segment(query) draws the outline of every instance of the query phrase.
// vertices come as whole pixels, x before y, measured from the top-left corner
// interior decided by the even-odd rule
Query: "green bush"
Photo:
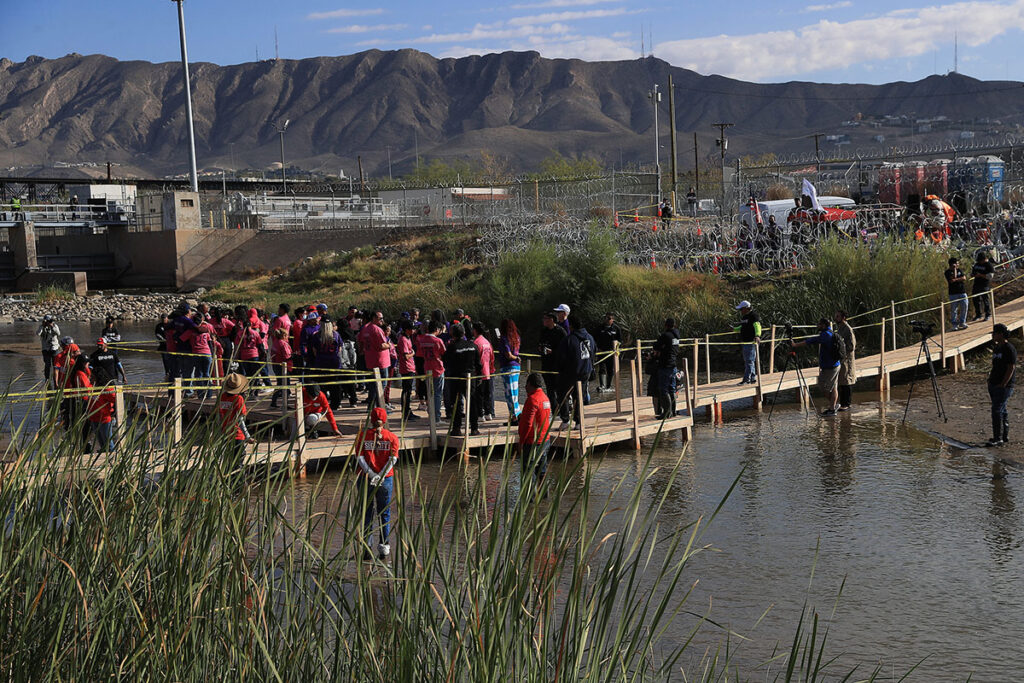
[[[34,292],[34,303],[51,303],[61,301],[73,300],[76,296],[75,293],[60,285],[56,284],[50,284],[37,287]]]

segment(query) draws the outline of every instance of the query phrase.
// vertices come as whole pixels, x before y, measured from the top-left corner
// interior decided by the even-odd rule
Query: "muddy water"
[[[739,483],[701,540],[714,548],[697,556],[688,569],[686,586],[699,581],[687,606],[749,640],[730,639],[743,677],[754,679],[778,673],[781,666],[762,667],[777,646],[788,649],[805,600],[826,622],[835,608],[828,653],[841,656],[835,672],[857,668],[862,675],[881,665],[886,680],[898,678],[924,659],[908,681],[964,680],[973,672],[975,680],[1014,680],[1024,664],[1024,650],[1017,645],[1024,629],[1024,578],[1020,572],[1024,531],[1024,474],[1013,468],[996,480],[989,460],[964,455],[920,432],[899,425],[900,410],[883,415],[878,406],[862,407],[833,421],[807,417],[791,405],[777,411],[771,423],[756,415],[736,419],[717,429],[702,424],[685,452],[678,435],[668,437],[655,451],[653,465],[669,470],[683,453],[683,464],[677,479],[669,484],[667,474],[651,477],[644,494],[654,503],[670,488],[659,522],[666,531],[686,525],[702,515],[708,518],[738,476]],[[612,492],[618,480],[627,479],[620,491],[630,491],[644,461],[630,450],[613,450],[597,456],[594,515],[607,495],[626,497]],[[426,464],[420,473],[428,490],[442,490],[459,476],[455,465]],[[684,661],[694,664],[706,650],[724,643],[724,633],[707,625]],[[327,473],[324,489],[332,493],[313,503],[316,508],[337,513],[337,474]],[[687,639],[697,619],[684,617],[665,635],[667,645]],[[297,489],[297,505],[304,505],[314,485],[311,479]]]
[[[669,490],[659,521],[667,531],[712,513],[737,476],[739,483],[701,540],[714,548],[695,557],[688,569],[686,587],[698,581],[687,607],[748,639],[729,643],[744,678],[773,678],[780,667],[762,668],[777,644],[787,650],[805,601],[825,620],[834,612],[828,653],[841,656],[836,671],[857,667],[862,676],[880,665],[885,680],[896,679],[924,659],[909,681],[959,680],[1015,681],[1024,667],[1024,549],[1024,473],[1017,468],[995,469],[987,455],[956,450],[916,430],[899,426],[903,405],[894,403],[887,408],[867,403],[833,420],[807,417],[792,405],[779,405],[771,422],[762,416],[728,413],[725,426],[700,425],[685,452],[677,434],[664,438],[654,452],[653,465],[671,468],[682,454],[683,465],[674,483],[659,473],[646,483],[645,493],[653,503]],[[644,461],[630,450],[613,450],[596,456],[594,507],[599,507],[624,477],[629,491]],[[0,353],[0,379],[25,389],[38,380],[41,363],[33,345],[32,354]],[[126,351],[123,356],[130,375],[153,380],[162,374],[158,355]],[[0,350],[35,342],[33,324],[0,326]],[[457,474],[453,466],[428,463],[421,474],[427,487],[439,490]],[[706,626],[684,661],[692,662],[726,638],[719,630]],[[697,620],[687,616],[664,636],[668,645],[685,641]],[[99,326],[70,323],[65,331],[91,347]],[[302,506],[313,490],[312,478],[297,485],[295,506]],[[149,339],[150,325],[122,328],[126,338]],[[314,506],[337,510],[337,500],[327,495]],[[326,491],[334,491],[337,473],[327,473]]]

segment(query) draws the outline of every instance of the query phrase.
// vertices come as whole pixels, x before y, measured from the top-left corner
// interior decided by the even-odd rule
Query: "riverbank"
[[[919,375],[908,416],[908,422],[921,429],[939,436],[953,444],[975,450],[991,453],[994,458],[1024,465],[1024,424],[1020,424],[1021,408],[1021,395],[1019,391],[1010,399],[1008,407],[1010,418],[1010,442],[994,449],[983,446],[992,435],[990,413],[991,402],[987,390],[987,378],[990,367],[990,354],[986,351],[975,355],[969,362],[966,370],[956,374],[943,374],[938,377],[938,383],[948,421],[938,416],[931,386],[925,375]],[[1022,345],[1018,343],[1018,352]]]
[[[73,297],[40,301],[32,295],[0,299],[0,324],[18,322],[39,322],[47,313],[59,321],[91,322],[104,320],[109,316],[118,320],[133,321],[157,321],[160,315],[173,311],[183,299],[194,306],[201,300],[206,301],[204,289],[186,295],[173,293],[129,294],[98,292],[82,297]]]

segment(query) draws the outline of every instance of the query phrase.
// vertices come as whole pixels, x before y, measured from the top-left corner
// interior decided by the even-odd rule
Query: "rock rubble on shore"
[[[18,321],[39,322],[47,313],[59,321],[102,321],[108,316],[127,321],[156,320],[160,315],[172,311],[183,299],[193,305],[197,304],[205,290],[199,290],[185,295],[172,293],[135,295],[97,292],[84,297],[41,303],[36,303],[31,297],[21,298],[12,297],[0,299],[0,323],[10,323]],[[208,301],[211,306],[224,305]]]

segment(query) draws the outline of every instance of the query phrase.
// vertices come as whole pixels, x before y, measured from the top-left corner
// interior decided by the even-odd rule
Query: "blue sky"
[[[415,48],[439,57],[534,49],[545,56],[603,60],[633,59],[641,56],[641,33],[646,51],[677,66],[759,82],[798,80],[875,83],[918,79],[953,69],[954,31],[959,35],[959,72],[978,78],[1024,80],[1024,0],[960,2],[817,0],[771,2],[739,0],[720,2],[609,0],[464,0],[345,3],[329,0],[185,0],[190,60],[230,64],[274,56],[276,28],[281,58],[350,54],[368,49]],[[39,2],[8,0],[0,27],[0,55],[20,62],[30,55],[57,57],[70,53],[104,53],[124,60],[173,61],[178,55],[175,3],[168,0],[46,0]]]

